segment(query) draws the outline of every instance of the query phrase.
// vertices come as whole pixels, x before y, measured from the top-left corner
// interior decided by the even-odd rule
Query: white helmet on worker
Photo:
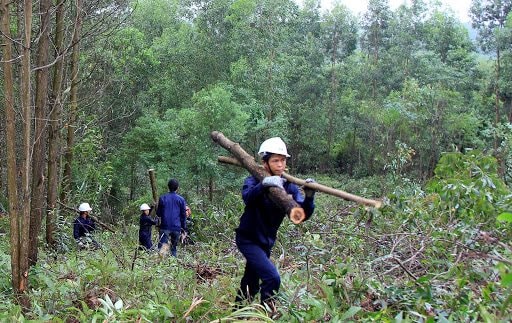
[[[81,205],[80,203],[78,210],[80,211],[78,212],[83,212],[88,211],[86,212],[92,211],[92,209],[89,204],[90,203],[82,203]]]
[[[282,155],[287,157],[291,157],[290,156],[287,152],[286,144],[284,142],[280,137],[275,137],[265,140],[261,145],[258,154],[263,158],[270,154],[277,154]]]
[[[142,211],[146,210],[150,210],[151,209],[149,205],[145,203],[144,203],[140,206],[140,210]]]

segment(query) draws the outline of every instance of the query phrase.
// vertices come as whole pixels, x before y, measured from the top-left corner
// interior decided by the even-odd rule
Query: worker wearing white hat
[[[96,248],[100,245],[91,237],[91,233],[96,229],[95,221],[91,218],[89,214],[92,210],[89,203],[81,203],[78,208],[79,216],[75,219],[73,229],[73,236],[76,241],[78,245],[79,249],[83,249],[89,246]]]
[[[139,244],[141,249],[149,250],[153,250],[152,235],[152,226],[157,224],[156,220],[155,220],[150,217],[151,208],[148,204],[144,203],[140,207],[141,214],[139,221]]]

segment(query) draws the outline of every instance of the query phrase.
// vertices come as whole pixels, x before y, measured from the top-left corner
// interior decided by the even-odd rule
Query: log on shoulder
[[[283,177],[287,180],[300,186],[308,187],[315,190],[350,201],[356,202],[356,203],[378,208],[382,207],[382,202],[377,200],[369,199],[356,195],[337,189],[330,187],[317,183],[308,183],[304,180],[293,176],[283,172]],[[231,157],[223,156],[218,156],[218,162],[238,166],[242,166],[237,160]]]
[[[249,173],[261,181],[265,177],[271,175],[256,162],[254,158],[242,149],[240,145],[230,140],[221,133],[217,131],[212,131],[211,136],[212,140],[233,154],[240,164],[249,171]],[[298,224],[304,221],[305,217],[305,213],[301,206],[290,196],[282,189],[274,187],[269,187],[269,198],[284,212],[285,212],[293,223]]]

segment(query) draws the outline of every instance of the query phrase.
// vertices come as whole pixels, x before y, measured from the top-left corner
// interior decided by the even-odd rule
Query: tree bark
[[[45,207],[45,181],[47,137],[47,121],[48,106],[47,102],[48,88],[48,78],[49,68],[48,63],[50,15],[51,0],[40,0],[40,31],[38,37],[39,41],[36,58],[36,63],[37,69],[35,73],[36,81],[34,142],[32,169],[32,202],[30,220],[29,247],[29,265],[33,265],[37,263],[38,253],[38,239]]]
[[[501,117],[500,114],[500,107],[501,103],[500,96],[500,90],[499,86],[500,76],[500,66],[501,62],[500,59],[501,53],[499,48],[497,48],[496,53],[496,58],[495,75],[496,79],[494,84],[495,106],[495,122],[494,126],[496,129],[500,122]],[[494,151],[497,152],[498,148],[498,137],[496,133],[496,131],[494,131]]]
[[[54,233],[55,229],[55,217],[57,210],[57,205],[59,178],[59,151],[61,136],[60,137],[62,109],[62,96],[61,92],[64,75],[64,59],[63,54],[64,32],[64,1],[56,0],[59,2],[56,8],[55,47],[55,56],[57,60],[55,64],[49,105],[51,110],[50,117],[50,126],[48,144],[48,184],[46,228],[46,241],[50,247],[55,245]]]
[[[337,26],[335,24],[335,29],[333,37],[331,43],[332,47],[331,64],[331,77],[329,98],[328,109],[328,119],[329,124],[327,128],[327,153],[331,155],[331,152],[334,140],[334,134],[336,115],[336,110],[338,103],[338,99],[337,95],[339,87],[339,82],[336,73],[336,66],[338,62],[337,55],[337,49],[339,41]],[[321,167],[323,170],[329,166],[326,162],[328,158],[325,158]]]
[[[150,180],[150,186],[151,184],[153,203],[153,207],[151,211],[153,214],[154,215],[158,206],[159,197],[157,189],[156,178],[154,169],[149,169],[148,172]]]
[[[376,200],[368,199],[359,196],[340,190],[336,189],[317,183],[308,183],[304,180],[295,177],[286,173],[283,173],[283,177],[288,181],[296,184],[302,186],[310,188],[315,190],[321,192],[334,196],[339,197],[346,200],[355,202],[359,204],[367,205],[372,207],[379,208],[381,207],[382,202]],[[223,156],[219,156],[218,161],[222,163],[238,166],[243,166],[234,158]]]
[[[9,202],[9,206],[8,210],[10,221],[11,266],[12,282],[13,290],[17,292],[20,281],[20,272],[19,261],[20,257],[19,222],[19,208],[17,186],[17,176],[16,149],[15,144],[16,140],[14,96],[14,82],[12,60],[12,45],[10,29],[10,0],[1,0],[0,5],[0,20],[3,54],[2,60],[5,113],[6,154],[7,174],[7,190]]]
[[[67,202],[67,196],[70,190],[72,179],[73,148],[75,135],[74,134],[77,120],[78,90],[78,71],[80,48],[80,35],[82,19],[81,17],[82,13],[82,0],[76,0],[76,16],[74,30],[72,40],[73,47],[71,63],[71,78],[70,101],[70,105],[69,118],[67,126],[67,141],[65,157],[65,162],[63,178],[63,185],[61,193],[61,201],[65,203]]]
[[[24,33],[21,44],[22,48],[20,89],[21,93],[21,113],[23,120],[22,134],[23,140],[22,148],[21,181],[21,185],[19,202],[22,211],[19,215],[20,234],[18,237],[19,241],[19,283],[14,289],[21,294],[27,290],[28,286],[29,252],[29,237],[30,221],[31,199],[31,188],[32,140],[31,136],[32,122],[31,79],[31,64],[30,60],[31,52],[32,9],[32,1],[25,0],[23,4],[23,31]],[[26,298],[21,295],[22,306],[26,306]]]
[[[243,150],[238,143],[233,142],[227,138],[221,133],[214,130],[211,134],[211,138],[218,144],[232,153],[241,165],[245,168],[255,177],[260,181],[265,177],[270,175],[266,170],[258,165],[252,156]],[[269,195],[271,199],[281,210],[287,214],[292,222],[296,224],[301,223],[305,218],[305,213],[298,203],[283,190],[276,187],[270,187],[269,190],[270,194]]]

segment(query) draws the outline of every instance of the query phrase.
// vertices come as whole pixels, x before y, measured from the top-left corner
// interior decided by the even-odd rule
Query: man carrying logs
[[[236,243],[239,249],[246,259],[247,263],[236,300],[238,305],[245,300],[251,301],[260,291],[262,305],[272,311],[271,318],[277,313],[274,303],[274,297],[280,286],[280,277],[275,267],[270,261],[270,252],[276,240],[277,231],[286,215],[295,224],[299,224],[311,216],[315,207],[314,202],[314,193],[319,191],[351,201],[376,208],[380,208],[383,202],[365,198],[339,190],[322,185],[311,179],[302,180],[285,173],[287,159],[289,156],[285,143],[278,137],[271,138],[262,143],[259,150],[259,154],[262,160],[261,166],[236,143],[225,137],[221,132],[213,131],[211,135],[212,140],[233,154],[235,158],[219,156],[219,162],[240,166],[248,170],[252,176],[248,177],[245,181],[242,190],[242,195],[245,205],[245,209],[240,220],[240,224],[236,231]],[[300,193],[297,185],[302,186],[305,196]]]
[[[242,197],[245,204],[245,208],[240,220],[240,224],[236,230],[236,245],[246,259],[246,265],[236,300],[238,305],[245,300],[251,301],[260,291],[261,303],[272,314],[277,314],[273,298],[278,291],[281,283],[280,276],[275,266],[270,260],[270,254],[275,242],[278,230],[287,212],[269,196],[271,190],[281,190],[285,194],[292,197],[297,204],[296,208],[303,212],[303,216],[296,220],[292,219],[296,224],[310,218],[314,210],[314,190],[305,187],[305,197],[300,191],[297,185],[287,181],[282,177],[289,155],[285,144],[278,136],[266,140],[261,145],[259,151],[263,166],[268,174],[260,180],[260,176],[250,176],[245,179],[242,190]]]

